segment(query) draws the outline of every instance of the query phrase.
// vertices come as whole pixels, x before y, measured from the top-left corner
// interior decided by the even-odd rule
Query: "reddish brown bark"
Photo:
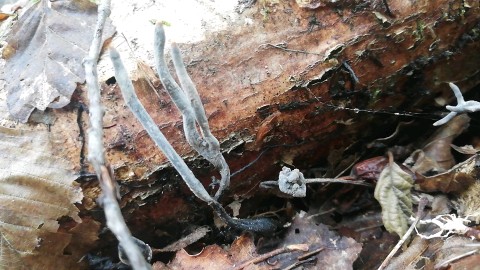
[[[227,32],[211,34],[204,43],[181,45],[188,69],[204,103],[213,133],[219,139],[232,172],[239,172],[233,175],[230,191],[224,198],[225,203],[234,194],[247,197],[255,193],[258,182],[275,178],[283,163],[301,168],[326,163],[329,153],[336,149],[343,149],[356,143],[361,146],[376,136],[388,136],[401,118],[392,114],[380,115],[340,109],[345,107],[369,110],[416,111],[431,110],[434,104],[433,98],[442,93],[447,97],[452,97],[446,82],[454,81],[463,89],[469,89],[480,82],[479,57],[480,6],[475,0],[468,6],[463,2],[446,0],[441,1],[386,1],[392,14],[388,14],[383,4],[366,2],[362,5],[349,3],[312,10],[301,9],[292,1],[283,1],[269,8],[270,12],[263,18],[258,5],[245,12],[245,16],[261,22],[250,25],[240,23]],[[122,185],[123,203],[127,208],[141,206],[130,219],[134,231],[171,221],[195,208],[195,204],[187,199],[192,195],[169,166],[164,157],[124,105],[119,89],[115,86],[104,86],[107,157]],[[188,161],[194,172],[208,186],[215,169],[198,158],[185,141],[179,113],[149,67],[142,65],[134,79],[136,90],[142,102],[176,150]],[[73,113],[66,113],[55,128],[71,127],[67,132],[72,139],[77,135]],[[86,195],[84,208],[91,209],[94,198],[98,193],[96,185],[83,183]],[[69,138],[63,149],[69,159],[78,164],[79,150],[71,146],[80,144]],[[355,83],[344,62],[349,64],[359,81]],[[429,127],[435,120],[429,120],[424,123]],[[182,220],[195,219],[199,216],[191,216]],[[84,92],[80,91],[80,99],[84,98]],[[434,111],[444,111],[441,106]]]

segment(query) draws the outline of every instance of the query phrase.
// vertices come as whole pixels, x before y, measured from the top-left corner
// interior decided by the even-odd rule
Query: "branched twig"
[[[115,70],[115,76],[127,105],[155,143],[165,155],[194,194],[200,199],[208,203],[227,224],[235,228],[256,232],[267,233],[276,230],[276,224],[271,220],[266,218],[250,219],[238,219],[230,217],[220,203],[210,196],[202,184],[194,175],[183,160],[173,148],[140,102],[134,91],[133,85],[123,64],[117,51],[112,48],[110,52],[111,59]],[[204,153],[206,157],[218,159],[220,152],[216,147],[214,142],[219,142],[210,138],[213,137],[208,129],[208,124],[203,123],[199,125],[205,137],[204,139],[198,134],[195,123],[196,119],[202,119],[206,121],[206,117],[195,113],[192,107],[192,102],[200,102],[197,95],[197,101],[190,102],[183,91],[177,85],[167,70],[165,64],[160,64],[159,73],[165,88],[169,90],[170,95],[181,112],[183,116],[185,133],[187,138],[191,144],[198,148],[199,153]],[[156,36],[156,40],[155,45],[164,42],[164,36],[159,39],[158,35],[164,35],[162,25],[157,23],[155,32]],[[161,59],[164,63],[163,56],[163,45],[161,44],[161,51],[156,53],[157,55],[162,54]],[[227,172],[229,178],[229,170],[225,161],[223,166],[227,166]],[[197,107],[202,105],[197,103]],[[221,159],[224,160],[222,155]]]
[[[463,113],[467,113],[471,112],[480,111],[480,102],[472,100],[468,101],[465,101],[462,94],[460,90],[455,84],[451,83],[449,83],[450,88],[451,88],[454,93],[457,100],[457,105],[455,106],[451,106],[447,105],[446,108],[447,110],[451,111],[448,115],[434,123],[433,126],[438,126],[442,125],[446,123],[452,119],[458,114]]]
[[[107,221],[107,225],[117,238],[120,244],[124,249],[131,265],[135,269],[150,269],[150,267],[133,241],[131,234],[126,225],[117,202],[118,192],[116,184],[112,178],[111,172],[107,167],[105,160],[103,142],[103,117],[104,111],[101,104],[100,97],[100,91],[97,72],[97,63],[101,49],[103,28],[106,20],[110,13],[110,0],[103,0],[99,6],[98,11],[98,19],[93,40],[90,47],[88,56],[84,61],[84,65],[86,76],[86,80],[88,91],[90,119],[90,127],[88,131],[88,158],[95,170],[99,180],[102,191],[102,195],[99,200],[104,209]]]
[[[175,44],[172,44],[172,58],[178,77],[183,88],[183,92],[169,72],[164,56],[165,35],[162,23],[157,23],[155,29],[154,48],[154,52],[156,67],[163,85],[182,114],[184,123],[184,131],[188,142],[197,152],[210,162],[220,171],[221,177],[219,188],[214,197],[218,199],[224,190],[229,187],[230,177],[230,170],[223,156],[220,151],[220,146],[218,141],[211,133],[203,106],[195,86],[188,75],[179,50]],[[196,124],[198,124],[202,134],[197,131]]]

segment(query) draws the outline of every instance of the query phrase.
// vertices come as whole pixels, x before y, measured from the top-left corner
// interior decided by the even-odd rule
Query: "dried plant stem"
[[[195,176],[183,160],[170,144],[143,106],[140,102],[134,91],[133,85],[129,78],[126,70],[117,51],[113,47],[110,51],[110,55],[115,71],[115,77],[121,89],[122,94],[127,105],[155,143],[165,155],[193,193],[199,198],[209,204],[226,223],[235,228],[257,232],[266,232],[275,231],[276,225],[270,220],[265,218],[253,219],[236,219],[229,216],[221,205],[215,199],[211,197],[202,184]],[[194,124],[192,127],[190,122],[184,122],[184,126],[185,132],[193,132],[188,129],[196,129]],[[180,107],[184,105],[187,109],[188,106],[179,101]],[[184,110],[187,114],[191,112],[191,108]],[[183,119],[185,121],[189,118],[184,115]]]
[[[101,104],[101,99],[97,71],[97,63],[102,45],[102,35],[105,22],[110,13],[111,0],[103,0],[99,6],[98,11],[98,18],[93,40],[90,47],[88,56],[84,61],[84,66],[86,74],[86,80],[88,91],[90,119],[90,127],[88,131],[88,158],[95,170],[99,180],[102,191],[100,202],[104,209],[107,221],[107,225],[117,238],[120,244],[124,249],[126,254],[133,269],[150,269],[150,267],[133,241],[130,231],[126,225],[120,210],[117,200],[118,193],[116,183],[111,177],[111,173],[106,164],[105,159],[103,143],[103,117],[104,111]]]
[[[370,187],[374,187],[374,185],[366,182],[362,180],[350,180],[335,178],[309,178],[304,180],[306,184],[319,183],[340,183],[345,184],[360,185]]]
[[[378,270],[382,270],[386,268],[390,262],[393,257],[403,244],[410,236],[413,231],[416,227],[417,223],[420,221],[424,214],[424,209],[428,202],[428,200],[424,197],[423,196],[420,200],[415,220],[413,222],[407,231],[388,255],[379,267]]]
[[[250,265],[258,263],[270,258],[284,253],[296,251],[301,251],[306,252],[309,250],[309,246],[306,244],[297,244],[293,245],[289,245],[272,251],[258,256],[239,265],[232,268],[232,270],[240,270]]]
[[[219,170],[221,177],[219,188],[215,195],[215,199],[219,198],[224,190],[229,187],[230,179],[230,170],[220,150],[220,145],[217,139],[213,135],[210,130],[205,112],[201,100],[194,84],[191,80],[186,70],[179,50],[176,44],[172,44],[172,59],[179,79],[182,86],[181,89],[171,75],[164,58],[165,34],[162,23],[157,23],[155,28],[154,47],[154,53],[157,70],[163,85],[182,114],[184,123],[184,131],[188,142],[196,151],[215,166]],[[198,132],[196,127],[197,123],[202,134]]]
[[[434,266],[434,269],[444,269],[448,268],[449,264],[460,259],[470,256],[478,252],[479,251],[478,249],[474,249],[474,250],[469,251],[459,255],[453,257],[447,260],[441,261]]]

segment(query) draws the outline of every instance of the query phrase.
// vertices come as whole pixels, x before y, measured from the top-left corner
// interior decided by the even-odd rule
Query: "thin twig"
[[[434,267],[434,269],[443,269],[447,268],[449,264],[455,261],[472,255],[478,252],[478,249],[475,249],[459,255],[453,257],[447,260],[437,263]]]
[[[269,43],[266,43],[259,46],[271,46],[271,47],[279,49],[284,51],[296,53],[310,54],[317,55],[322,55],[319,53],[311,52],[300,50],[292,49],[288,49],[286,43],[281,43],[277,45]]]
[[[307,253],[303,255],[298,257],[297,259],[301,261],[306,259],[310,257],[319,253],[325,249],[325,247],[319,247],[321,248],[317,248],[317,249]]]
[[[238,266],[234,266],[231,270],[240,270],[250,265],[258,263],[263,261],[274,256],[284,253],[295,251],[302,251],[306,252],[309,248],[308,245],[304,244],[297,244],[295,245],[289,245],[272,251],[258,256],[252,259],[242,263]]]
[[[347,180],[335,178],[308,178],[310,179],[305,179],[305,183],[307,184],[316,183],[340,183],[345,184],[360,185],[370,187],[374,187],[374,185],[366,182],[362,180]]]
[[[316,259],[317,261],[317,257],[310,257],[312,258],[308,258],[308,259],[295,262],[289,266],[288,266],[282,270],[290,270],[294,269],[303,264],[309,263],[313,263]]]
[[[373,187],[375,186],[371,184],[361,180],[353,181],[355,180],[347,180],[335,178],[308,178],[310,179],[305,179],[305,184],[319,183],[338,183],[345,184],[360,185],[369,187]],[[260,187],[263,188],[271,188],[275,186],[279,186],[279,185],[278,181],[264,181],[260,183]]]
[[[422,197],[419,202],[416,217],[414,221],[411,225],[407,231],[399,241],[379,267],[378,270],[382,270],[386,268],[390,262],[393,257],[406,240],[408,239],[415,228],[420,219],[423,218],[424,213],[424,209],[428,202],[428,198],[427,200],[426,197]]]
[[[84,65],[86,76],[86,80],[88,91],[90,119],[90,127],[88,131],[88,158],[95,170],[102,189],[102,195],[100,198],[100,202],[104,209],[107,225],[117,238],[120,244],[124,249],[131,265],[135,269],[150,269],[150,267],[133,241],[129,230],[125,223],[119,207],[117,199],[118,195],[117,187],[106,164],[105,159],[103,143],[103,115],[104,111],[101,104],[100,91],[97,72],[97,62],[99,58],[102,42],[102,35],[105,22],[110,13],[111,0],[103,0],[98,8],[98,18],[93,40],[90,47],[88,56],[84,61]]]

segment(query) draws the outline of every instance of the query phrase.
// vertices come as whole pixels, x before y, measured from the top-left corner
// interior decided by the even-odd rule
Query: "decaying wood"
[[[392,114],[382,115],[361,112],[352,109],[376,110],[444,112],[444,106],[436,106],[432,98],[442,95],[454,101],[447,82],[455,82],[464,92],[479,83],[480,9],[478,1],[413,1],[393,0],[386,1],[350,1],[313,10],[299,8],[294,1],[282,1],[278,4],[265,6],[257,5],[243,13],[254,23],[239,22],[228,31],[210,34],[204,42],[193,44],[179,44],[188,70],[204,104],[212,133],[218,138],[232,173],[230,190],[224,197],[225,203],[234,195],[249,197],[254,193],[259,182],[275,178],[284,163],[302,168],[326,160],[328,153],[372,138],[379,129],[382,136],[394,130],[399,117]],[[106,155],[122,187],[123,204],[133,232],[140,232],[157,224],[178,223],[177,217],[182,216],[183,222],[201,218],[199,214],[185,215],[198,210],[199,205],[189,199],[191,194],[126,106],[116,85],[104,85],[102,100],[106,109],[104,134],[107,148]],[[133,83],[140,100],[167,138],[207,187],[211,181],[213,168],[197,157],[185,141],[180,115],[150,67],[140,63]],[[81,140],[77,140],[79,131],[75,106],[84,100],[86,95],[83,89],[79,89],[77,97],[68,108],[54,112],[58,118],[50,131],[64,134],[65,142],[56,151],[81,169]],[[80,181],[86,197],[82,207],[87,216],[94,207],[99,188],[85,176]],[[440,117],[425,122],[430,126]],[[82,119],[79,126],[85,130],[86,125]],[[389,4],[388,12],[382,3]]]

